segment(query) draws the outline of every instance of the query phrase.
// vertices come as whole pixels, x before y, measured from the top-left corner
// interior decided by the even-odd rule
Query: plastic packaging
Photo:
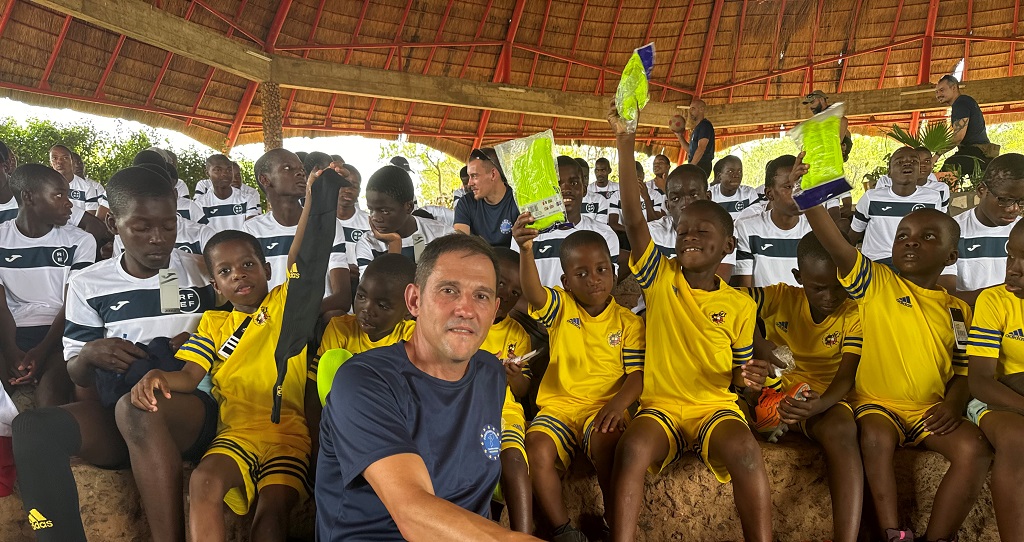
[[[841,102],[833,105],[793,128],[787,135],[795,140],[798,147],[806,153],[802,161],[809,166],[808,173],[803,176],[799,187],[794,189],[794,198],[800,210],[806,210],[842,195],[852,189],[845,177],[840,136],[840,124],[845,112],[845,105]]]
[[[770,377],[774,378],[780,378],[783,374],[791,372],[795,367],[795,363],[791,349],[787,346],[778,346],[773,352],[776,358],[786,366],[785,368],[781,368],[773,364],[771,367],[773,373]]]
[[[558,184],[558,173],[555,162],[553,131],[549,130],[540,133],[496,145],[494,148],[521,212],[530,212],[536,221],[527,227],[542,230],[566,221],[564,204]]]
[[[654,63],[655,46],[653,42],[640,48],[635,49],[624,69],[616,91],[615,102],[619,116],[626,122],[626,128],[629,133],[635,133],[639,117],[639,112],[649,102],[649,89],[648,82]]]

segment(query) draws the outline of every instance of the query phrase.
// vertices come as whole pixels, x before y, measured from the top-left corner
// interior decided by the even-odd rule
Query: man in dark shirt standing
[[[950,123],[954,132],[953,143],[957,145],[957,151],[943,163],[942,171],[959,171],[966,174],[973,174],[977,168],[983,172],[991,159],[998,154],[998,148],[994,149],[987,136],[986,126],[980,107],[974,98],[960,93],[958,79],[951,75],[944,75],[937,84],[935,92],[938,102],[951,107]]]
[[[520,214],[511,189],[507,184],[494,150],[490,148],[474,150],[467,165],[469,177],[467,188],[473,193],[473,198],[460,198],[455,208],[454,228],[459,232],[481,236],[493,247],[510,247],[512,240],[512,226]]]
[[[676,134],[683,146],[688,148],[687,163],[696,165],[705,171],[706,175],[710,176],[712,169],[712,164],[715,151],[715,135],[714,128],[711,122],[705,118],[706,104],[703,100],[696,99],[691,102],[689,109],[689,119],[693,127],[690,140],[686,140],[682,132]]]
[[[404,291],[407,307],[418,323],[409,341],[368,351],[347,361],[338,371],[323,412],[315,494],[317,509],[317,539],[322,542],[423,540],[434,541],[536,541],[532,536],[510,532],[488,518],[492,493],[500,474],[499,452],[506,378],[502,362],[480,349],[498,309],[497,287],[498,263],[493,250],[479,237],[452,234],[432,241],[420,257],[415,282]]]

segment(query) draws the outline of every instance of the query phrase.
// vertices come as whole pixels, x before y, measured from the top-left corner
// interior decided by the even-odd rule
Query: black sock
[[[77,487],[70,465],[70,458],[78,453],[81,446],[81,435],[78,423],[71,414],[60,408],[42,408],[21,413],[12,422],[14,458],[17,470],[18,486],[27,517],[38,542],[86,542],[80,511]]]
[[[571,521],[567,521],[566,523],[554,529],[552,535],[557,536],[565,533],[572,530]]]

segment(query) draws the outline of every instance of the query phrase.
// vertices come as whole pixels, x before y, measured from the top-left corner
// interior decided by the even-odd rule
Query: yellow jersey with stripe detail
[[[846,300],[839,308],[820,323],[814,323],[804,289],[786,284],[777,284],[766,287],[745,289],[757,304],[759,317],[765,322],[766,339],[780,346],[786,346],[792,351],[795,367],[791,372],[782,375],[783,384],[787,389],[795,383],[806,382],[817,392],[824,393],[834,377],[844,354],[848,353],[860,355],[863,343],[859,309],[854,301]]]
[[[219,404],[218,434],[227,431],[259,431],[261,441],[271,443],[280,442],[273,435],[308,436],[304,413],[306,349],[287,360],[287,373],[283,384],[280,425],[270,422],[273,405],[272,394],[277,377],[275,353],[282,329],[284,308],[290,280],[271,290],[254,313],[250,314],[238,311],[208,311],[204,313],[197,330],[178,350],[175,357],[186,362],[196,363],[210,374],[213,386],[212,394]],[[236,340],[235,334],[245,320],[252,317],[240,338]]]
[[[606,403],[619,391],[627,374],[644,369],[645,347],[645,327],[642,319],[613,300],[598,316],[590,316],[578,303],[572,294],[559,287],[551,288],[545,287],[546,301],[542,307],[531,307],[531,315],[549,330],[550,361],[539,387],[537,398],[537,407],[587,407]]]
[[[523,355],[531,351],[532,343],[530,336],[518,322],[511,317],[507,316],[492,325],[480,349],[490,353],[503,360]],[[523,374],[528,378],[533,378],[528,362],[523,365]]]
[[[953,375],[967,375],[967,329],[971,323],[971,310],[967,303],[947,293],[945,289],[924,289],[899,276],[886,265],[871,261],[858,251],[855,265],[847,276],[840,277],[840,281],[860,308],[864,347],[856,378],[854,399],[855,404],[876,403],[906,411],[913,411],[933,405],[943,400],[947,384]],[[955,329],[959,330],[961,340],[957,340]]]
[[[997,359],[997,378],[1010,374],[1024,372],[1024,300],[1020,299],[1000,285],[983,291],[976,300],[974,317],[970,332],[967,350],[968,355]]]
[[[404,320],[398,323],[388,335],[377,341],[371,340],[366,332],[362,329],[356,316],[352,314],[347,314],[332,318],[325,330],[316,357],[310,364],[307,377],[315,382],[319,359],[327,350],[336,349],[344,349],[355,355],[372,349],[391,345],[403,340],[407,341],[411,338],[416,322],[412,320]]]
[[[642,289],[647,305],[647,334],[651,338],[641,401],[642,406],[670,405],[675,406],[690,406],[696,404],[734,404],[737,395],[730,391],[734,369],[753,358],[753,335],[756,324],[756,305],[749,296],[730,287],[720,280],[716,291],[692,289],[684,277],[678,261],[664,257],[652,242],[641,252],[637,249],[631,254],[630,266]]]

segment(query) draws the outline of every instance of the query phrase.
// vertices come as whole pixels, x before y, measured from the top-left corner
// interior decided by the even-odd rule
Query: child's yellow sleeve
[[[995,288],[982,291],[978,298],[975,307],[976,312],[970,330],[966,355],[998,359],[1001,348],[1002,337],[1006,329],[1006,310],[999,306]]]
[[[530,316],[534,318],[547,328],[553,328],[561,319],[560,317],[563,310],[563,302],[568,301],[565,297],[565,292],[561,288],[557,288],[544,287],[546,299],[543,305],[538,308],[530,307],[531,311]]]
[[[781,284],[778,284],[765,287],[757,287],[739,288],[740,291],[748,294],[755,302],[757,306],[757,314],[761,319],[774,314],[778,307],[779,300],[781,296],[779,291],[785,286]]]
[[[733,361],[734,365],[739,366],[753,359],[753,334],[756,328],[756,309],[751,302],[749,307],[742,311],[736,321],[737,327],[732,346]]]
[[[663,263],[664,258],[651,240],[645,249],[639,256],[635,256],[636,252],[631,253],[629,264],[631,270],[642,289],[647,290],[654,284]]]
[[[865,298],[874,292],[894,276],[893,271],[884,265],[876,263],[864,257],[862,253],[858,250],[855,264],[848,275],[839,277],[840,282],[852,298],[859,303],[863,302]]]
[[[195,333],[191,335],[175,354],[177,359],[198,364],[207,372],[211,371],[212,366],[219,358],[217,354],[219,347],[215,342],[216,336],[211,330],[212,319],[204,314]]]
[[[847,314],[844,326],[844,341],[842,347],[842,354],[848,353],[860,356],[862,351],[863,343],[863,333],[859,315],[859,311],[851,311]]]
[[[625,374],[629,374],[636,371],[642,371],[644,367],[646,348],[646,334],[644,321],[638,317],[630,319],[624,327],[622,356]]]

